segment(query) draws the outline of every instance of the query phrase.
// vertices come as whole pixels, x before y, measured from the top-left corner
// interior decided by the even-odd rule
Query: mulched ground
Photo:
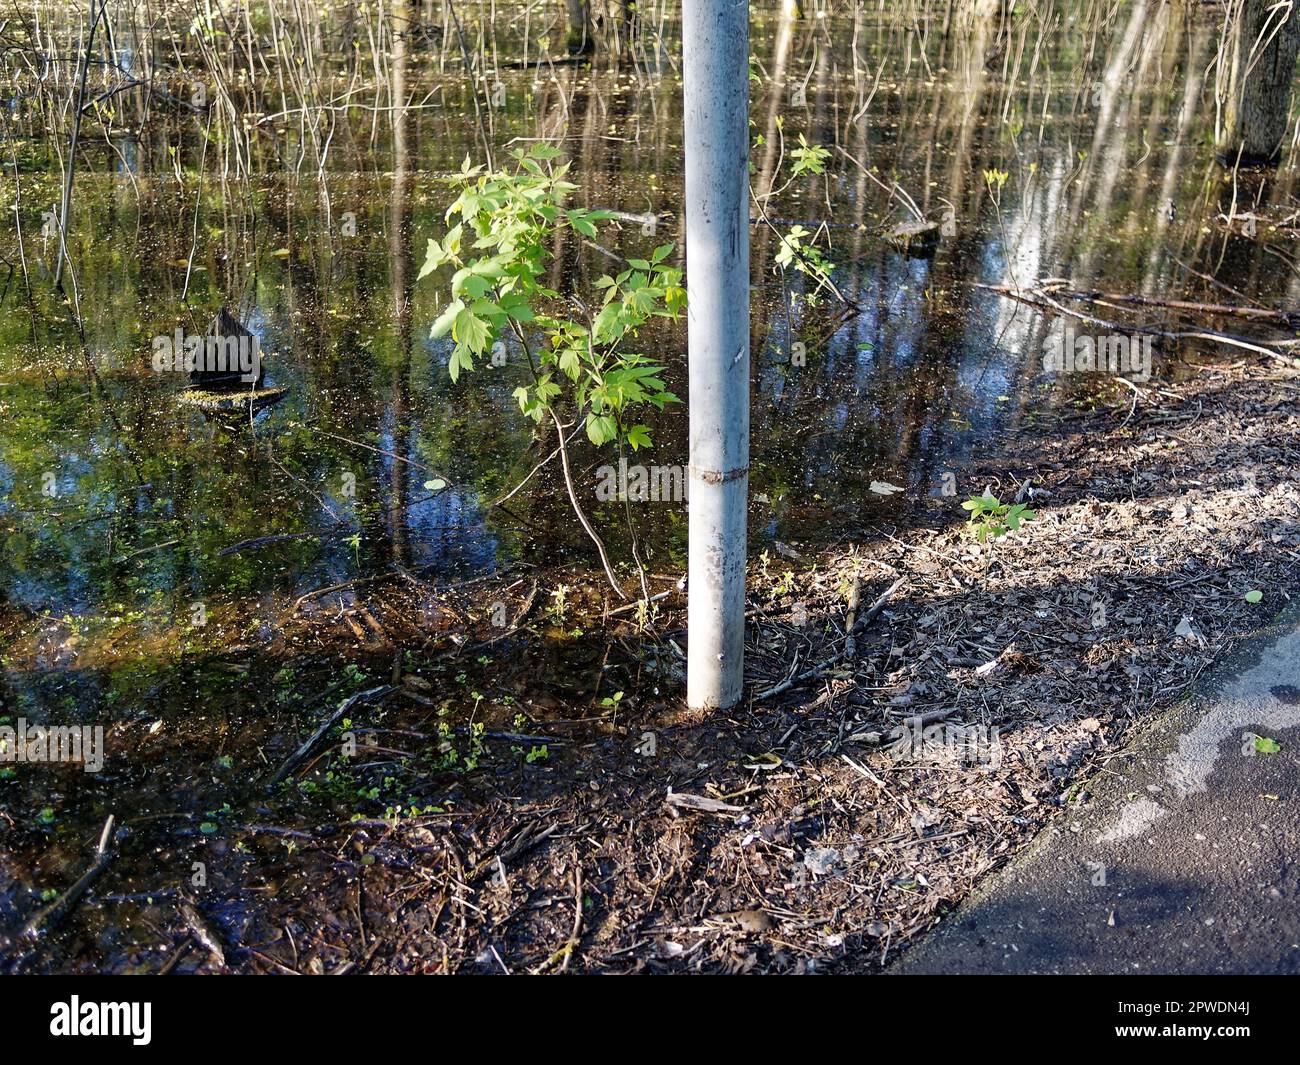
[[[23,961],[26,968],[334,972],[793,972],[874,970],[888,963],[1044,827],[1090,801],[1086,782],[1160,711],[1182,699],[1211,660],[1274,615],[1300,587],[1300,391],[1295,370],[1249,361],[1200,369],[1184,382],[1110,391],[1099,411],[1036,416],[997,461],[958,472],[963,496],[927,500],[919,526],[870,530],[859,543],[822,556],[762,558],[753,563],[748,697],[738,710],[694,719],[679,709],[683,600],[668,577],[656,579],[658,617],[610,616],[594,577],[574,573],[562,608],[552,593],[564,574],[525,574],[438,590],[414,574],[295,602],[264,652],[294,662],[346,641],[395,687],[355,713],[363,753],[347,764],[329,747],[303,762],[286,788],[231,811],[214,837],[182,822],[143,819],[65,931]],[[1037,509],[1025,530],[982,549],[967,536],[958,499],[985,486]],[[222,750],[240,772],[266,775],[311,731],[300,719],[298,732],[246,728]],[[400,816],[352,820],[329,774],[410,795]],[[174,782],[204,804],[202,772],[178,764]],[[201,858],[209,879],[200,891],[176,875]],[[143,722],[127,737],[146,766],[151,739]],[[130,929],[132,943],[104,948],[106,929]],[[216,748],[187,755],[205,766]],[[484,732],[465,726],[467,705]],[[225,960],[201,944],[216,937]],[[176,801],[160,787],[160,809]]]

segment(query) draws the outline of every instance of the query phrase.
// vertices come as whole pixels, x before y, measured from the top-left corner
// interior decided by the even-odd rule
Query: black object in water
[[[261,388],[264,375],[261,362],[260,341],[223,305],[210,324],[204,339],[204,348],[198,367],[190,372],[190,380],[194,387],[207,391],[255,390]]]

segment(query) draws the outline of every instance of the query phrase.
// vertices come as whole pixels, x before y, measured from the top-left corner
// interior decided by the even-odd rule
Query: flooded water
[[[495,506],[554,448],[511,398],[525,371],[520,357],[449,380],[450,341],[429,336],[446,299],[445,277],[418,278],[428,238],[442,236],[451,193],[439,177],[515,145],[548,139],[573,161],[574,203],[621,212],[599,241],[625,258],[683,238],[680,48],[671,14],[649,20],[627,53],[569,60],[527,11],[466,27],[466,52],[442,32],[398,37],[362,63],[352,45],[371,25],[351,7],[316,27],[310,118],[298,82],[250,55],[234,97],[244,105],[241,140],[221,110],[180,107],[203,79],[173,68],[166,98],[123,90],[113,71],[92,74],[67,237],[66,301],[53,290],[67,133],[33,119],[31,78],[12,64],[0,183],[19,223],[0,230],[6,274],[0,344],[0,607],[12,620],[3,713],[7,718],[152,721],[164,707],[173,738],[195,761],[222,767],[272,728],[218,740],[281,705],[293,679],[235,662],[175,672],[176,649],[254,641],[270,616],[307,592],[405,568],[441,585],[514,566],[595,561],[552,462],[502,506]],[[1223,303],[1239,292],[1270,306],[1297,298],[1292,169],[1233,180],[1213,158],[1214,93],[1205,71],[1218,43],[1215,10],[1138,0],[1116,6],[1039,4],[1000,15],[998,4],[806,6],[800,18],[759,4],[752,30],[752,551],[812,550],[923,516],[951,479],[964,497],[961,469],[1025,423],[1090,407],[1104,379],[1044,372],[1043,347],[1061,323],[988,289],[1062,277],[1077,289]],[[187,800],[188,779],[162,760],[87,781],[66,773],[39,796],[69,832],[38,827],[34,799],[6,805],[28,845],[0,888],[7,916],[27,912],[33,892],[76,869],[88,838],[123,788],[157,795],[151,815],[217,801],[220,788]],[[251,418],[215,415],[184,401],[189,378],[152,370],[153,338],[201,332],[223,304],[258,338],[266,388],[284,390]],[[675,500],[632,505],[641,553],[652,573],[675,576],[685,569],[686,504]],[[596,497],[601,468],[619,460],[577,438],[574,479],[615,558],[630,558],[624,506]],[[781,236],[797,224],[814,234],[850,307],[775,263]],[[591,295],[610,258],[594,241],[555,246],[551,283],[563,294]],[[654,449],[629,461],[686,466],[687,414],[683,403],[650,418]],[[685,324],[669,322],[643,332],[643,348],[666,365],[669,388],[686,398]],[[933,253],[903,252],[884,233],[919,214],[939,228]],[[122,23],[111,45],[124,71],[165,48]],[[799,138],[827,149],[823,174],[792,174]],[[1157,348],[1156,380],[1203,352]],[[198,70],[200,45],[178,29],[176,40]],[[445,9],[421,8],[440,27]]]
[[[274,143],[293,123],[273,120],[245,179],[207,171],[198,120],[168,116],[161,128],[86,144],[70,237],[91,373],[66,311],[41,297],[29,313],[20,278],[10,277],[0,368],[0,470],[6,538],[3,580],[11,599],[35,611],[84,613],[280,590],[293,595],[401,561],[449,576],[481,572],[520,556],[541,563],[589,556],[557,477],[539,476],[503,511],[490,507],[545,454],[511,399],[519,364],[448,380],[448,341],[428,338],[444,295],[433,278],[417,282],[425,241],[446,231],[441,217],[451,195],[436,178],[482,152],[464,77],[438,53],[415,51],[393,63],[383,100],[400,80],[411,108],[400,114],[340,113],[323,169],[283,167],[307,146]],[[860,309],[848,316],[833,297],[810,309],[799,301],[804,279],[772,267],[779,240],[767,226],[754,226],[753,515],[755,542],[826,542],[904,515],[907,504],[864,491],[873,480],[907,487],[909,497],[940,492],[943,472],[1015,427],[1028,400],[1045,387],[1066,398],[1076,390],[1041,373],[1047,321],[972,282],[1018,285],[1043,277],[1069,277],[1077,288],[1197,296],[1213,291],[1192,269],[1267,299],[1294,289],[1288,249],[1229,237],[1213,223],[1227,193],[1210,151],[1212,112],[1200,104],[1201,70],[1213,45],[1214,20],[1142,3],[1107,36],[1073,16],[1046,34],[1035,19],[972,18],[960,27],[910,29],[863,10],[855,18],[758,19],[753,32],[754,185],[768,216],[822,229],[838,286]],[[573,158],[578,203],[655,217],[654,229],[624,221],[610,239],[630,257],[681,235],[680,80],[670,52],[657,68],[601,63],[490,71],[492,143],[550,137]],[[199,333],[224,302],[259,336],[267,383],[288,392],[250,427],[224,425],[176,401],[188,381],[150,371],[151,338],[182,328]],[[41,223],[61,184],[55,144],[18,142],[25,254],[38,289],[58,245]],[[878,180],[897,183],[942,233],[934,258],[908,258],[875,231],[910,217]],[[685,506],[642,506],[636,515],[660,569],[681,568]],[[608,267],[596,248],[557,247],[555,274],[581,293]],[[685,406],[672,406],[656,422],[655,464],[685,465]],[[826,176],[788,179],[789,154],[799,136],[832,149]],[[676,393],[685,396],[684,329],[671,327],[652,336]],[[596,469],[610,458],[589,451],[579,461],[593,506]],[[626,536],[616,505],[597,512],[613,541]],[[1281,202],[1291,186],[1288,171],[1263,196]],[[453,487],[433,494],[421,486],[435,475]],[[279,539],[231,553],[231,547],[267,536]],[[11,231],[5,258],[20,259]]]

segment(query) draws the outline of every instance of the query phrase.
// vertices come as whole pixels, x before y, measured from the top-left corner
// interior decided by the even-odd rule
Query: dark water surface
[[[486,505],[519,481],[546,450],[509,398],[524,371],[520,360],[449,382],[446,341],[427,336],[441,297],[437,278],[415,281],[427,237],[441,234],[449,193],[435,177],[482,153],[463,76],[435,52],[412,51],[402,65],[407,112],[339,112],[321,183],[312,158],[287,173],[273,133],[259,140],[251,178],[223,180],[203,151],[201,119],[162,114],[143,138],[89,139],[77,182],[71,251],[94,375],[88,372],[65,310],[41,294],[29,311],[19,275],[9,282],[0,347],[0,512],[6,544],[0,578],[10,599],[35,611],[72,615],[279,591],[294,594],[403,561],[448,577],[491,569],[514,557],[543,563],[590,555],[554,476],[541,476],[512,501],[511,515]],[[1269,303],[1294,288],[1289,238],[1235,239],[1214,222],[1228,188],[1211,155],[1212,97],[1200,77],[1213,47],[1214,19],[1140,3],[1144,18],[1113,18],[1106,33],[1071,17],[1044,34],[1036,18],[977,18],[922,34],[885,16],[756,20],[753,48],[754,190],[776,190],[767,215],[823,229],[838,285],[861,309],[847,317],[833,296],[812,309],[798,299],[806,283],[773,267],[778,240],[765,225],[754,228],[752,525],[757,549],[769,541],[825,543],[907,512],[907,497],[940,492],[943,472],[1015,428],[1038,392],[1067,403],[1079,384],[1042,375],[1041,352],[1049,322],[971,282],[1024,284],[1042,276],[1069,277],[1076,287],[1224,299],[1180,262]],[[572,157],[579,203],[657,216],[653,235],[626,221],[602,238],[629,257],[681,236],[680,82],[671,48],[657,70],[606,61],[492,73],[491,142],[550,136]],[[289,392],[252,427],[228,427],[176,401],[187,382],[150,371],[150,339],[180,327],[198,332],[225,301],[260,338],[268,384]],[[58,198],[59,163],[52,143],[19,143],[25,253],[36,290],[44,289],[57,239],[41,236],[42,207]],[[905,191],[943,233],[934,259],[907,258],[876,230],[911,217],[836,147]],[[682,566],[685,506],[653,503],[636,511],[652,560],[663,571]],[[554,261],[559,286],[584,294],[609,264],[595,248],[561,246]],[[596,468],[613,457],[589,449],[579,455],[583,489],[622,556],[623,515],[595,499]],[[685,323],[656,331],[647,344],[685,397]],[[653,463],[686,463],[685,405],[659,417]],[[800,135],[832,149],[827,175],[790,179],[790,152]],[[1262,195],[1282,203],[1294,177],[1286,169]],[[222,549],[267,536],[294,537],[224,555]],[[906,496],[872,495],[872,480],[906,486]],[[392,84],[357,98],[388,106]],[[5,259],[20,260],[14,232],[5,232]],[[453,487],[426,493],[433,470]]]
[[[320,182],[311,155],[287,173],[272,134],[260,139],[250,178],[221,180],[199,118],[161,114],[146,136],[87,142],[69,241],[94,374],[88,373],[66,310],[47,297],[27,308],[20,276],[9,278],[0,348],[0,481],[6,594],[31,610],[73,614],[280,590],[288,595],[384,567],[395,557],[451,578],[517,558],[542,561],[589,556],[554,477],[541,476],[513,500],[512,516],[485,505],[515,485],[545,451],[509,398],[523,371],[520,362],[449,381],[446,342],[428,338],[441,296],[437,277],[416,282],[427,237],[440,234],[448,192],[434,177],[482,154],[464,77],[436,52],[411,51],[400,74],[408,112],[340,112]],[[1048,321],[970,282],[1025,283],[1047,275],[1110,291],[1204,296],[1209,285],[1181,265],[1280,299],[1295,286],[1288,239],[1236,240],[1214,223],[1227,188],[1212,156],[1213,99],[1200,77],[1213,47],[1214,19],[1140,3],[1131,21],[1114,17],[1106,34],[1071,16],[1045,33],[1036,18],[977,18],[920,32],[880,16],[756,20],[754,32],[754,191],[777,190],[767,216],[825,229],[838,285],[862,310],[846,318],[833,297],[813,309],[800,302],[803,278],[775,270],[776,235],[755,225],[753,496],[754,543],[834,541],[907,506],[867,492],[872,480],[906,486],[910,495],[939,493],[943,472],[1015,427],[1041,388],[1066,402],[1076,385],[1040,373]],[[628,256],[681,236],[680,79],[668,50],[657,68],[608,61],[493,73],[494,99],[484,101],[494,144],[550,136],[572,156],[580,203],[656,216],[654,235],[627,221],[602,238]],[[247,427],[231,429],[176,401],[187,382],[149,369],[150,339],[180,327],[199,333],[225,301],[261,339],[267,384],[287,388],[286,398]],[[42,235],[42,207],[56,199],[60,167],[52,143],[20,144],[25,255],[39,291],[58,241]],[[911,217],[835,147],[894,182],[944,231],[934,259],[902,256],[875,229]],[[658,568],[680,567],[685,525],[682,505],[642,505],[636,514]],[[581,295],[609,264],[585,245],[556,249],[555,278]],[[685,464],[685,406],[659,417],[652,463]],[[656,331],[648,344],[685,396],[685,325]],[[789,179],[789,152],[800,136],[833,149],[826,176]],[[597,505],[594,470],[612,456],[581,453],[582,486],[613,542],[625,536],[620,508]],[[1294,178],[1287,169],[1263,195],[1282,203]],[[228,555],[221,550],[267,536],[294,537]],[[5,259],[20,259],[12,228],[4,233]],[[424,492],[433,470],[453,488]],[[365,94],[387,108],[393,85]],[[1007,174],[995,197],[987,171]]]

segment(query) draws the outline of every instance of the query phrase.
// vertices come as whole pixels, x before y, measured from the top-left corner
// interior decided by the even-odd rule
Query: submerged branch
[[[1048,285],[1029,288],[1013,288],[1008,286],[980,283],[974,283],[974,287],[995,293],[1041,309],[1048,309],[1113,332],[1142,334],[1169,340],[1202,340],[1250,351],[1270,357],[1293,369],[1300,369],[1300,360],[1275,349],[1242,337],[1216,330],[1167,330],[1145,325],[1131,325],[1112,321],[1068,308],[1053,297],[1057,295],[1094,302],[1104,302],[1104,297],[1093,294],[1061,290],[1059,286]]]

